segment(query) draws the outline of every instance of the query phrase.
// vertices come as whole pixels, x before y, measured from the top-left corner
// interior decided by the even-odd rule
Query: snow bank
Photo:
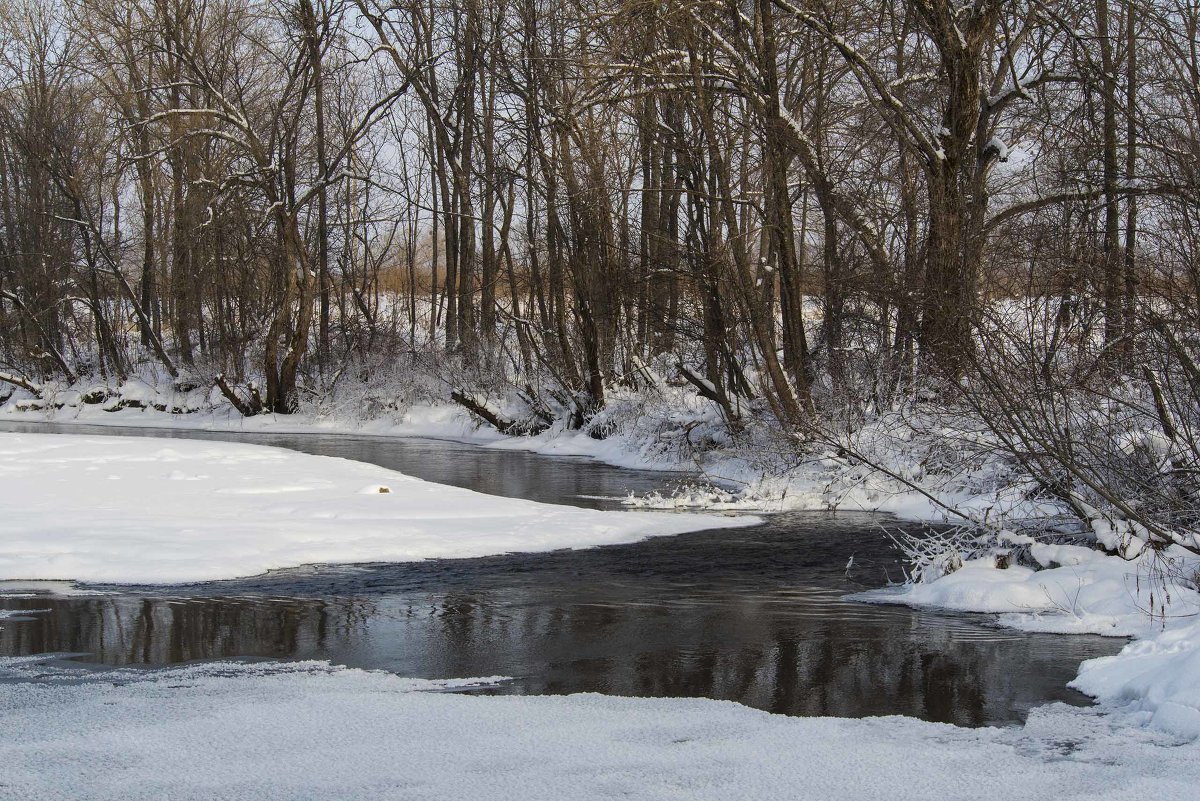
[[[1034,544],[1030,554],[1046,568],[1037,570],[1016,566],[998,570],[993,559],[977,559],[934,581],[859,594],[857,599],[972,612],[1000,613],[1000,623],[1028,631],[1094,634],[1137,637],[1117,655],[1086,661],[1071,685],[1111,707],[1132,714],[1131,719],[1186,739],[1200,738],[1200,621],[1200,597],[1193,582],[1200,569],[1200,559],[1177,546],[1158,553],[1147,552],[1130,561],[1078,546]]]
[[[1150,726],[1193,740],[1200,738],[1200,621],[1171,627],[1151,638],[1131,643],[1118,655],[1085,661],[1072,686],[1109,704],[1123,707],[1124,711],[1134,713]]]
[[[582,431],[567,429],[561,422],[537,436],[508,436],[482,424],[457,404],[412,403],[388,416],[366,419],[348,414],[325,416],[304,412],[288,415],[266,413],[247,418],[224,406],[212,408],[201,405],[183,414],[152,408],[108,408],[98,405],[69,405],[62,408],[26,408],[16,401],[0,406],[0,420],[28,423],[49,422],[55,424],[242,433],[303,434],[341,434],[365,436],[433,438],[504,450],[522,451],[544,455],[585,457],[623,468],[662,471],[692,471],[697,463],[653,437],[643,439],[621,433],[599,440]]]
[[[557,697],[471,697],[444,692],[473,682],[429,682],[314,663],[283,665],[206,664],[151,672],[128,670],[96,672],[0,659],[0,709],[6,736],[0,739],[1,798],[40,799],[338,799],[522,799],[754,800],[969,799],[1193,800],[1200,781],[1200,744],[1181,744],[1162,733],[1122,728],[1121,721],[1060,705],[1038,710],[1024,729],[963,729],[898,717],[857,720],[779,717],[728,702],[693,699],[633,699],[588,695]]]
[[[1200,595],[1192,588],[1154,575],[1155,560],[1173,559],[1178,574],[1200,566],[1200,561],[1176,547],[1165,553],[1128,561],[1080,546],[1033,544],[1030,554],[1045,567],[1038,570],[1017,566],[999,570],[993,557],[966,561],[961,568],[932,582],[910,584],[903,587],[862,593],[860,599],[969,612],[1000,613],[1002,623],[1026,630],[1059,633],[1091,633],[1110,636],[1150,636],[1165,617],[1168,621],[1200,613]]]
[[[606,408],[593,424],[608,432],[603,440],[566,427],[561,421],[535,436],[505,436],[475,419],[459,405],[427,400],[406,402],[394,409],[362,408],[352,403],[332,408],[307,407],[292,415],[263,414],[244,418],[208,389],[185,394],[132,379],[120,388],[108,404],[82,404],[78,390],[62,390],[47,407],[29,408],[18,400],[0,406],[0,420],[224,432],[306,433],[438,438],[504,450],[517,450],[546,455],[589,457],[621,468],[698,472],[703,486],[668,496],[629,498],[629,506],[640,509],[756,512],[834,510],[884,512],[914,521],[945,520],[948,506],[967,514],[1010,507],[1027,508],[1022,486],[999,491],[1008,478],[994,458],[967,469],[960,465],[946,472],[957,477],[951,481],[928,465],[945,459],[947,436],[963,434],[941,430],[934,420],[929,430],[913,433],[906,420],[886,415],[857,431],[854,444],[896,475],[926,488],[936,501],[900,481],[825,449],[796,461],[795,442],[780,443],[775,426],[757,427],[749,442],[734,443],[716,407],[689,387],[671,387],[659,381],[654,391],[611,390]],[[139,409],[121,405],[130,399],[142,405]],[[713,487],[736,488],[732,493]]]
[[[69,581],[22,581],[0,580],[0,596],[7,598],[34,598],[45,595],[66,596],[81,596],[94,597],[112,594],[112,593],[91,587],[86,588],[77,586]]]
[[[491,496],[428,482],[372,465],[254,445],[131,437],[0,434],[0,579],[138,583],[167,583],[232,578],[305,564],[420,560],[627,543],[651,536],[757,523],[755,518],[587,510]]]
[[[214,406],[205,401],[187,407],[186,411],[165,411],[149,406],[143,408],[123,407],[117,408],[88,404],[29,409],[17,402],[11,401],[0,407],[0,420],[28,423],[46,422],[55,424],[223,432],[260,432],[278,434],[343,434],[438,438],[485,446],[509,438],[495,430],[481,426],[460,406],[447,404],[410,406],[402,413],[368,419],[347,415],[325,416],[304,412],[288,415],[267,413],[245,418],[226,404]],[[174,396],[165,393],[159,399],[161,405]],[[123,399],[128,388],[122,387]]]

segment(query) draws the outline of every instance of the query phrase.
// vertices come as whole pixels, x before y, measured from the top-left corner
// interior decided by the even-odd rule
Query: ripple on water
[[[1116,652],[1122,642],[1095,637],[1026,634],[996,627],[989,616],[945,614],[857,602],[845,596],[901,576],[900,562],[882,528],[893,523],[868,514],[774,514],[761,528],[699,533],[598,549],[392,565],[311,566],[250,579],[188,586],[75,588],[76,596],[51,595],[43,585],[0,596],[0,608],[10,615],[0,628],[0,654],[87,653],[87,659],[108,664],[163,665],[197,659],[252,658],[319,659],[427,678],[486,675],[513,675],[513,681],[480,693],[552,693],[595,691],[639,696],[674,695],[725,698],[786,714],[849,716],[903,714],[968,726],[1021,721],[1029,708],[1054,699],[1083,704],[1086,699],[1065,687],[1082,659]],[[550,458],[429,441],[319,435],[241,435],[198,432],[153,433],[261,443],[368,461],[425,478],[492,493],[606,508],[628,493],[661,489],[677,477],[613,468],[587,460]]]

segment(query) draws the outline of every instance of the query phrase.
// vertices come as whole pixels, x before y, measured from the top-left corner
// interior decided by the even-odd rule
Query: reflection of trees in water
[[[475,596],[445,596],[424,622],[427,627],[422,668],[430,675],[508,674],[519,678],[511,689],[521,692],[566,692],[595,691],[638,696],[700,696],[735,700],[777,713],[812,715],[863,715],[904,714],[970,726],[1020,718],[1023,707],[1061,692],[1079,659],[1092,655],[1086,643],[1075,654],[1058,643],[1046,650],[1046,638],[1016,636],[1000,640],[913,625],[908,609],[888,609],[855,619],[777,614],[767,605],[739,602],[733,615],[729,605],[668,606],[627,604],[505,605],[500,611]]]
[[[532,582],[525,586],[346,600],[97,598],[60,600],[32,599],[20,606],[53,610],[22,623],[7,621],[0,633],[0,653],[84,652],[107,664],[163,663],[229,657],[326,658],[426,677],[508,675],[517,679],[503,691],[552,693],[593,691],[642,696],[700,696],[735,700],[773,712],[813,715],[905,714],[966,725],[1017,719],[1020,707],[1061,694],[1080,659],[1110,651],[1080,640],[1015,636],[1002,642],[965,622],[923,620],[909,610],[812,601],[699,594],[680,599],[666,592],[649,595],[627,585],[545,585]]]
[[[333,641],[356,638],[372,615],[371,602],[358,599],[335,600],[191,599],[104,597],[81,599],[37,599],[20,607],[50,609],[18,624],[7,625],[0,632],[0,654],[23,655],[53,652],[85,653],[106,664],[164,664],[193,660],[235,657],[301,657],[326,651]]]

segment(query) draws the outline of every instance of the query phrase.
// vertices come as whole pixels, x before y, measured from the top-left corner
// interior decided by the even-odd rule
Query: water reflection
[[[620,500],[631,492],[642,493],[668,488],[686,477],[682,474],[641,471],[613,467],[588,458],[542,456],[520,451],[484,448],[443,440],[331,434],[285,434],[266,432],[230,432],[19,422],[0,420],[0,432],[140,436],[246,442],[368,462],[428,480],[496,495],[595,508],[621,508]]]
[[[734,700],[774,712],[799,715],[903,714],[968,726],[1020,721],[1030,707],[1052,700],[1084,701],[1065,687],[1083,659],[1116,652],[1120,640],[1023,634],[993,627],[985,617],[933,614],[846,601],[845,594],[899,577],[899,562],[877,519],[867,515],[794,514],[774,516],[762,527],[699,533],[599,549],[419,563],[305,569],[250,579],[170,588],[101,587],[111,594],[92,597],[0,597],[0,609],[50,610],[21,620],[0,620],[0,655],[76,652],[97,663],[159,665],[191,660],[243,657],[310,658],[428,678],[505,675],[514,681],[484,692],[524,693],[600,692],[639,696],[699,696]],[[276,436],[253,439],[315,452],[361,458],[450,483],[563,502],[598,503],[578,495],[619,495],[624,487],[651,489],[664,478],[577,460],[563,461],[425,442]]]
[[[1082,659],[1114,652],[1121,643],[1099,638],[1023,634],[989,626],[986,618],[931,614],[843,600],[857,584],[843,572],[850,551],[876,584],[889,564],[885,538],[858,520],[857,543],[839,528],[852,525],[843,517],[795,516],[771,521],[764,529],[713,532],[585,551],[306,571],[245,581],[172,588],[172,595],[126,594],[83,598],[0,598],[3,608],[51,611],[0,624],[0,652],[8,656],[69,651],[106,664],[158,664],[229,657],[316,658],[421,677],[508,675],[515,680],[488,692],[529,693],[601,692],[640,696],[699,696],[734,700],[774,712],[798,715],[906,714],[965,726],[1020,721],[1029,707],[1051,700],[1083,701],[1065,687]]]
[[[47,612],[32,615],[19,625],[9,620],[0,625],[0,650],[7,655],[28,655],[51,652],[84,653],[94,660],[113,665],[141,664],[158,665],[195,660],[248,656],[290,657],[310,646],[322,648],[330,634],[346,628],[355,618],[353,614],[337,607],[353,604],[315,601],[276,603],[230,599],[185,599],[177,600],[124,597],[101,597],[78,599],[28,599],[4,604],[6,608],[50,608]]]

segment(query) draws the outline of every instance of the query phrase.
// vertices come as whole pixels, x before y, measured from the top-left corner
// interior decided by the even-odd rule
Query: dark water
[[[108,664],[162,665],[190,660],[239,657],[314,658],[428,678],[499,675],[514,677],[493,692],[552,693],[591,691],[640,696],[699,696],[728,699],[784,714],[852,716],[902,714],[968,726],[1021,721],[1030,707],[1052,700],[1082,703],[1085,698],[1065,688],[1083,659],[1116,652],[1120,640],[1028,634],[993,627],[987,617],[930,613],[845,600],[844,595],[898,578],[901,568],[883,530],[889,520],[859,513],[774,515],[762,527],[706,532],[596,549],[419,563],[309,569],[245,580],[163,588],[99,587],[108,594],[91,597],[0,597],[0,609],[49,610],[0,622],[0,655],[76,652],[85,660]],[[550,458],[432,441],[314,435],[232,435],[189,432],[186,436],[256,442],[369,461],[437,481],[499,494],[611,508],[615,497],[662,488],[680,477],[606,467],[590,460]],[[70,428],[71,432],[178,435],[173,432]],[[0,430],[48,430],[44,427],[4,423]]]

